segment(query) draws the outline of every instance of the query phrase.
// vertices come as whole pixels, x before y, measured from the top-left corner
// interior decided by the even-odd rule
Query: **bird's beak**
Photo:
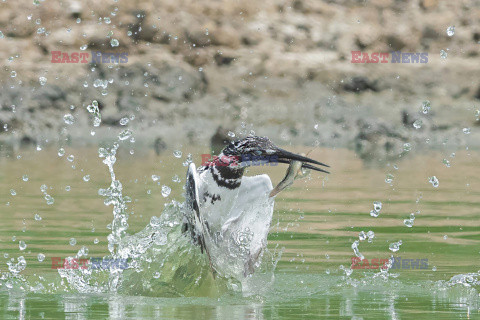
[[[290,152],[280,148],[279,147],[275,153],[275,155],[278,156],[278,162],[281,163],[290,164],[291,160],[303,162],[302,163],[302,168],[311,169],[317,171],[328,173],[330,172],[316,166],[310,164],[320,165],[319,166],[329,167],[328,165],[304,156]]]

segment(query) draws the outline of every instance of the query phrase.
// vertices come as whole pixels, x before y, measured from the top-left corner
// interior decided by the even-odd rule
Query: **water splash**
[[[96,127],[100,126],[101,122],[101,116],[98,103],[96,100],[93,100],[92,104],[87,106],[87,108],[88,112],[92,114],[94,116],[93,123],[94,127]]]
[[[126,206],[132,199],[123,195],[123,186],[116,177],[114,169],[119,143],[115,142],[111,148],[99,148],[98,153],[109,170],[111,182],[108,188],[99,190],[98,194],[104,197],[104,205],[113,206],[113,219],[110,225],[111,233],[107,236],[109,255],[103,259],[126,259],[128,263],[127,269],[116,266],[105,269],[58,269],[59,274],[65,281],[65,290],[85,293],[118,292],[125,294],[153,296],[217,295],[227,292],[240,292],[245,295],[257,294],[269,288],[273,282],[276,265],[281,256],[281,252],[271,252],[265,249],[255,265],[255,272],[245,277],[243,272],[239,275],[235,261],[241,261],[248,250],[242,251],[242,243],[248,243],[252,234],[248,229],[225,240],[231,250],[225,253],[222,247],[213,246],[214,239],[208,239],[212,241],[211,252],[217,256],[225,256],[224,264],[216,266],[222,269],[223,278],[213,273],[207,255],[201,253],[200,248],[192,244],[190,239],[181,232],[184,216],[184,203],[179,203],[174,200],[167,204],[159,217],[153,216],[147,226],[139,233],[131,235],[127,233],[129,214]],[[88,255],[88,248],[81,248],[75,257],[68,257],[67,262]],[[168,186],[162,186],[162,196],[168,196],[171,190]],[[158,176],[152,176],[153,181]],[[232,250],[238,248],[239,252]]]
[[[395,252],[399,251],[400,247],[402,244],[402,240],[397,241],[399,242],[394,242],[389,245],[389,250],[393,252]]]
[[[375,201],[373,204],[374,209],[370,211],[370,215],[373,217],[378,217],[382,208],[382,203],[378,201]]]
[[[411,213],[409,218],[408,219],[404,219],[404,225],[410,228],[413,227],[415,218],[415,214],[413,213]]]
[[[452,37],[455,33],[455,26],[449,26],[446,31],[447,35],[450,37]]]
[[[438,188],[439,184],[439,181],[437,177],[435,176],[431,176],[433,177],[429,177],[429,181],[432,185],[434,188]]]

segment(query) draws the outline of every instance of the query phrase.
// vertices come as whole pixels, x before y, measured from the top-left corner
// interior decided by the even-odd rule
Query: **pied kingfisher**
[[[197,169],[194,163],[190,163],[187,173],[185,190],[186,202],[182,232],[190,235],[193,243],[199,245],[202,252],[207,254],[212,271],[226,277],[231,276],[236,278],[245,277],[252,274],[259,261],[266,244],[273,212],[274,196],[293,182],[293,176],[302,168],[324,172],[328,172],[309,163],[328,167],[329,166],[304,156],[292,153],[275,146],[267,137],[250,136],[243,139],[232,142],[226,146],[215,160],[207,163]],[[273,164],[282,163],[290,165],[287,175],[283,181],[274,189],[268,175],[264,174],[250,177],[244,175],[245,168],[252,164],[252,160],[259,159],[263,162]]]

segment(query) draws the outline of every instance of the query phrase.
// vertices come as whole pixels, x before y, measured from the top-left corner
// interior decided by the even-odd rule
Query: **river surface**
[[[110,292],[105,290],[80,292],[52,266],[52,259],[73,256],[85,245],[89,258],[109,255],[107,236],[111,233],[112,209],[106,206],[98,190],[110,186],[110,175],[96,149],[77,149],[65,147],[66,154],[58,157],[56,148],[34,151],[26,150],[0,158],[0,318],[48,319],[52,318],[83,319],[111,318],[118,319],[155,317],[161,319],[313,319],[474,319],[479,318],[480,254],[480,154],[473,151],[411,152],[402,159],[380,165],[365,165],[349,150],[315,149],[308,156],[331,165],[330,176],[314,172],[277,196],[268,246],[277,261],[273,284],[261,292],[245,295],[229,286],[216,290],[216,280],[204,283],[202,288],[192,289],[184,283],[185,291],[165,290],[160,283],[147,291],[131,287]],[[161,216],[173,199],[181,203],[186,169],[184,165],[189,151],[197,165],[206,150],[184,147],[178,159],[171,150],[160,156],[144,151],[130,152],[127,143],[120,145],[114,167],[117,179],[123,183],[122,195],[131,197],[127,233],[134,234],[144,229],[153,216]],[[249,168],[249,175],[267,172],[275,185],[284,176],[286,165]],[[389,269],[381,269],[372,260],[393,259],[398,263]],[[17,275],[6,264],[17,264],[21,255],[27,263]],[[167,273],[151,277],[146,269],[142,281],[155,283]],[[375,201],[382,204],[377,217],[371,216]],[[356,256],[365,257],[364,262],[351,265]],[[438,180],[438,187],[429,181],[434,175]],[[284,147],[293,151],[309,151],[302,148]],[[101,287],[102,279],[98,276],[93,283]],[[41,263],[38,254],[45,256]]]

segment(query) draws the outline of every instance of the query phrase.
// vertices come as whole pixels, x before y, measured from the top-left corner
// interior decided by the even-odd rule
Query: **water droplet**
[[[169,196],[171,192],[171,188],[165,185],[162,186],[162,190],[161,192],[163,197],[167,197]]]
[[[122,141],[125,140],[129,139],[132,135],[133,134],[131,130],[127,129],[123,130],[118,136],[118,139]]]
[[[158,279],[160,276],[160,272],[156,272],[153,274],[153,278]]]
[[[0,39],[3,39],[4,37],[4,35],[2,31],[0,31]]]
[[[431,104],[429,100],[427,100],[422,102],[422,111],[425,115],[426,114],[430,111],[431,107]]]
[[[448,36],[451,37],[455,34],[455,26],[449,26],[446,31]]]
[[[227,135],[230,137],[233,137],[231,138],[235,137],[235,133],[231,131],[229,131]]]
[[[12,78],[15,78],[17,76],[17,72],[15,71],[11,71],[11,74],[10,74]]]
[[[40,186],[40,190],[42,193],[46,193],[46,192],[48,189],[47,185],[43,184]]]
[[[407,152],[411,151],[411,144],[409,143],[404,143],[403,148],[404,151]]]
[[[41,253],[40,252],[37,256],[37,258],[39,262],[43,262],[45,259],[45,255]]]
[[[445,50],[441,50],[440,53],[440,55],[442,59],[446,59],[448,55],[446,51]]]
[[[22,180],[25,182],[27,182],[29,179],[28,175],[24,174],[22,177]]]
[[[58,151],[58,153],[57,153],[59,157],[61,157],[65,155],[65,151],[64,148],[60,148]]]
[[[389,245],[389,250],[393,252],[395,252],[399,251],[400,247],[402,243],[401,240],[398,242],[394,242]]]
[[[69,243],[71,246],[75,246],[77,242],[75,238],[70,238]]]
[[[433,270],[434,272],[437,270],[436,266],[433,266],[432,268],[432,272]]]
[[[467,128],[463,128],[462,130],[464,134],[470,134],[471,133],[471,129],[466,127]]]
[[[119,41],[116,39],[111,39],[110,43],[112,47],[116,47],[119,46]]]
[[[75,119],[73,115],[69,114],[65,114],[63,118],[65,123],[68,125],[70,125],[74,123],[75,121]]]
[[[445,159],[443,159],[442,162],[448,169],[451,165],[449,160]]]
[[[83,44],[80,48],[80,50],[84,51],[85,50],[89,47],[88,46],[86,43],[84,46]]]
[[[374,217],[378,217],[379,216],[379,212],[375,211],[376,210],[371,210],[370,213],[371,216]]]
[[[34,216],[34,219],[37,221],[41,221],[42,219],[42,218],[37,212]]]
[[[125,117],[121,118],[119,122],[121,124],[119,125],[124,125],[128,124],[129,120],[129,119],[128,117]]]
[[[47,78],[42,76],[43,77],[39,77],[39,81],[40,85],[44,86],[47,82]]]
[[[111,23],[111,19],[108,17],[104,17],[104,21],[106,24],[110,24]],[[113,36],[113,31],[112,34]]]
[[[160,176],[156,175],[152,175],[151,177],[154,182],[158,182],[156,181],[160,180]]]
[[[361,253],[360,252],[358,248],[359,242],[360,241],[356,240],[352,243],[351,248],[353,249],[354,253],[358,258],[359,256],[362,260],[364,259],[364,255]]]
[[[374,232],[370,230],[370,231],[367,232],[368,242],[370,242],[370,244],[373,240],[375,236]]]
[[[74,155],[69,155],[67,158],[67,159],[69,162],[73,162],[74,160]]]
[[[51,196],[47,194],[44,197],[44,198],[46,201],[47,205],[52,205],[54,202],[54,198]]]
[[[19,243],[19,249],[22,251],[26,249],[27,247],[27,245],[24,241],[20,240]]]
[[[374,210],[378,212],[380,212],[382,208],[382,203],[378,201],[374,201],[376,202],[373,202]]]
[[[90,180],[90,175],[85,175],[83,178],[84,181],[87,182]]]
[[[10,189],[10,192],[12,196],[16,196],[17,193],[16,192],[14,189]]]
[[[67,192],[71,190],[71,187],[70,186],[66,186],[65,189]]]
[[[394,175],[389,173],[389,174],[386,175],[385,182],[389,184],[393,182],[394,176]]]
[[[429,181],[432,185],[433,187],[437,188],[439,185],[439,181],[436,176],[431,176],[433,177],[429,177]]]
[[[191,163],[193,162],[193,158],[192,154],[189,153],[187,156],[186,160],[181,164],[185,167],[186,167]]]
[[[173,154],[176,158],[180,158],[182,155],[182,151],[178,150],[175,150],[173,153]]]
[[[404,225],[410,228],[413,227],[415,218],[413,217],[414,218],[404,219]]]
[[[359,240],[362,241],[366,240],[367,237],[364,231],[361,231],[359,234]]]
[[[99,239],[97,238],[95,238],[93,242],[94,244],[98,244],[99,243]]]
[[[85,246],[83,246],[78,250],[77,255],[78,257],[87,256],[88,256],[89,252],[89,249]]]
[[[424,122],[420,119],[418,119],[413,123],[413,127],[416,129],[420,129],[422,127],[423,123]]]
[[[182,182],[181,181],[181,180],[178,175],[174,175],[172,178],[172,181],[178,183]]]
[[[444,240],[447,240],[448,238],[447,234],[446,236],[445,234],[443,237]]]
[[[96,127],[100,126],[101,122],[101,116],[98,104],[99,103],[95,100],[93,100],[91,105],[88,105],[87,107],[87,111],[92,114],[93,114],[94,117],[93,122],[93,126]]]

